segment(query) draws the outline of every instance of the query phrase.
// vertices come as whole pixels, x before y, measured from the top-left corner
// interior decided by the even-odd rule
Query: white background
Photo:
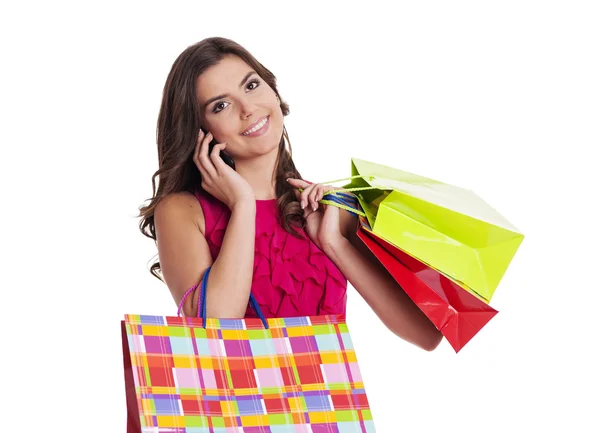
[[[23,2],[0,10],[1,54],[1,253],[2,364],[0,382],[3,392],[1,431],[124,432],[125,415],[120,322],[125,313],[172,315],[177,311],[166,287],[148,274],[147,265],[157,249],[137,229],[136,209],[151,195],[150,178],[156,167],[155,129],[162,89],[172,62],[188,46],[208,36],[225,36],[242,44],[276,74],[282,96],[292,111],[285,121],[292,141],[296,163],[305,177],[318,182],[348,175],[352,155],[473,189],[527,236],[491,302],[501,312],[457,355],[445,340],[435,352],[426,353],[391,335],[350,287],[348,317],[378,432],[599,432],[598,280],[598,156],[594,156],[600,141],[600,16],[596,1],[517,1],[363,2],[237,2]]]

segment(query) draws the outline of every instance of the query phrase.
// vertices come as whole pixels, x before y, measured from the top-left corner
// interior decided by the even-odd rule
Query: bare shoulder
[[[157,226],[170,225],[180,223],[183,221],[190,221],[195,223],[204,235],[204,215],[198,199],[191,193],[185,191],[169,194],[160,201],[155,210],[155,222]]]
[[[209,246],[205,237],[203,229],[199,224],[203,219],[203,213],[198,199],[192,194],[184,192],[169,195],[161,199],[155,210],[155,225],[158,254],[163,278],[172,294],[176,304],[180,303],[186,291],[191,287],[197,284],[204,272],[213,262]],[[185,316],[194,315],[197,302],[197,290],[193,296],[188,297],[184,309]]]

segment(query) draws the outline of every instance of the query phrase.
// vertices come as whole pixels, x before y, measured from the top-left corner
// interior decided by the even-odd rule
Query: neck
[[[276,198],[275,178],[274,173],[278,155],[278,147],[274,151],[256,158],[240,161],[236,161],[236,170],[250,185],[254,191],[256,200],[268,200]]]

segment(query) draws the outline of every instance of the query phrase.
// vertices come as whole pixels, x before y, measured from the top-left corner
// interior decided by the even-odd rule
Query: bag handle
[[[327,191],[324,194],[323,199],[318,202],[320,203],[335,206],[345,210],[353,214],[358,217],[359,216],[366,217],[366,213],[353,207],[357,205],[352,201],[358,201],[356,195],[351,193],[360,191],[381,189],[382,188],[369,186],[370,187],[360,187],[344,188]],[[331,184],[354,179],[359,178],[374,180],[374,176],[360,175],[355,175],[350,177],[338,179],[327,182],[320,182],[323,184]],[[299,188],[299,192],[303,192],[303,188]]]
[[[177,315],[180,316],[185,301],[190,294],[200,286],[201,291],[200,295],[198,308],[196,317],[203,319],[203,328],[206,328],[206,294],[208,277],[211,269],[211,266],[206,271],[201,282],[187,290],[180,303],[178,308]],[[258,303],[252,293],[250,293],[250,304],[262,322],[266,329],[269,329],[268,323],[262,312]]]

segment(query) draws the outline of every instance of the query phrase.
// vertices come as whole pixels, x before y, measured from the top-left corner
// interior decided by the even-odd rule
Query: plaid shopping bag
[[[251,303],[260,318],[236,319],[206,319],[205,291],[208,271],[202,282],[199,313],[202,317],[177,317],[126,315],[122,325],[124,361],[128,411],[128,433],[368,433],[375,432],[368,401],[347,325],[343,316],[324,316],[265,319],[251,294]]]

